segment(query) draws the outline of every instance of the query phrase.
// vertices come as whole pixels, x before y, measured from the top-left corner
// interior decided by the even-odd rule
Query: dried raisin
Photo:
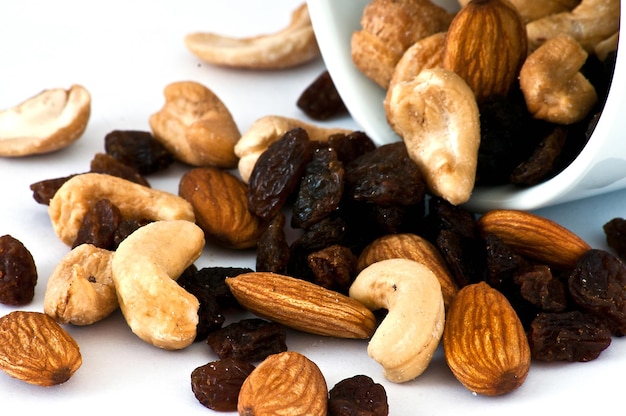
[[[314,276],[313,282],[323,287],[346,294],[356,274],[357,258],[349,248],[336,244],[314,252],[308,255],[308,264]]]
[[[158,141],[154,138],[150,132],[130,130],[113,130],[105,136],[105,152],[124,164],[132,167],[143,175],[154,173],[168,167],[173,163],[174,159],[173,155]]]
[[[210,362],[193,370],[191,374],[191,385],[193,393],[199,402],[206,407],[213,410],[227,412],[232,411],[236,411],[237,407],[239,392],[243,383],[249,374],[255,369],[254,365],[244,361],[231,358],[227,358],[219,361]]]
[[[287,350],[286,339],[286,329],[280,324],[257,318],[250,318],[233,323],[209,334],[207,339],[207,343],[214,352],[221,358],[234,358],[247,361],[260,361],[272,354],[282,352]]]
[[[111,155],[104,153],[97,153],[92,160],[90,166],[90,172],[107,174],[125,179],[144,186],[150,187],[149,182],[133,167],[117,160]]]
[[[72,246],[74,248],[82,244],[91,244],[97,247],[109,250],[114,250],[115,246],[115,233],[119,226],[122,220],[122,215],[119,209],[107,199],[103,199],[97,201],[87,212],[84,217]]]
[[[31,253],[19,240],[8,234],[0,237],[0,303],[10,305],[25,305],[32,301],[38,276],[36,266]]]
[[[269,223],[267,227],[260,237],[257,243],[256,268],[257,271],[270,272],[285,274],[287,271],[290,255],[290,248],[286,238],[285,228],[286,220],[285,215],[280,211]]]
[[[338,92],[328,71],[323,71],[301,94],[296,103],[297,107],[301,109],[304,113],[313,119],[318,120],[326,120],[343,114],[347,112],[345,105]]]
[[[612,219],[603,226],[608,246],[613,249],[622,260],[626,260],[626,219],[617,217]]]
[[[388,401],[386,391],[382,385],[374,382],[370,377],[363,375],[356,375],[356,376],[340,381],[329,391],[328,412],[328,416],[387,416],[389,413]]]

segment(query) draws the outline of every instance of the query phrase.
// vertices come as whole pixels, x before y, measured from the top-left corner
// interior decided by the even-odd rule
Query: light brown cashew
[[[201,32],[189,34],[185,37],[185,43],[188,49],[201,59],[209,63],[217,65],[254,69],[280,69],[296,66],[312,60],[320,55],[319,49],[314,34],[306,3],[304,3],[292,13],[291,22],[286,28],[275,33],[246,38],[236,38]]]
[[[620,0],[584,0],[571,11],[553,14],[528,23],[527,27],[529,51],[535,50],[546,41],[562,34],[568,34],[578,41],[588,53],[593,53],[594,48],[597,43],[607,38],[619,30],[620,6]]]
[[[473,92],[462,78],[453,72],[442,68],[424,69],[414,80],[398,83],[388,91],[385,106],[388,120],[391,126],[405,142],[410,157],[420,167],[430,191],[456,205],[466,202],[471,195],[474,185],[480,139],[480,128],[478,107]]]
[[[372,264],[359,273],[349,290],[349,295],[371,309],[387,309],[388,313],[375,332],[368,345],[368,354],[382,366],[384,377],[393,382],[400,383],[412,380],[422,374],[431,361],[443,333],[445,317],[443,298],[439,281],[432,271],[422,264],[408,259],[387,259]]]
[[[81,244],[66,254],[56,266],[48,280],[43,304],[44,312],[61,324],[89,325],[105,318],[117,309],[119,305],[115,288],[112,278],[111,264],[113,252],[88,244]]]
[[[340,128],[328,128],[315,125],[296,119],[281,116],[269,115],[256,120],[241,137],[235,146],[234,152],[239,158],[238,170],[242,180],[247,183],[254,166],[259,156],[273,143],[278,140],[288,131],[298,127],[302,128],[308,133],[310,140],[325,141],[333,134],[347,134],[352,131]]]
[[[105,174],[91,173],[87,173],[73,176],[61,186],[50,201],[48,211],[53,227],[57,235],[65,244],[70,245],[74,242],[79,229],[86,214],[99,199],[107,199],[120,210],[123,217],[141,220],[169,220],[180,219],[194,222],[195,218],[192,205],[179,196],[163,191],[146,187],[124,179]]]
[[[595,89],[579,70],[587,59],[587,54],[575,39],[568,35],[560,35],[549,40],[527,58],[520,72],[520,84],[528,109],[536,118],[560,124],[571,124],[581,120],[591,111],[598,99]]]
[[[58,88],[46,90],[14,107],[0,112],[0,156],[15,157],[53,152],[65,147],[79,139],[85,131],[91,113],[91,97],[88,91],[81,85],[74,85],[68,90]]]
[[[604,40],[597,43],[594,49],[595,54],[601,61],[605,61],[608,55],[612,52],[616,51],[618,46],[619,36],[619,32],[616,32],[611,36]]]
[[[216,94],[202,84],[191,81],[169,83],[164,89],[165,103],[161,109],[150,117],[149,121],[154,137],[158,140],[180,161],[195,166],[211,166],[225,168],[234,168],[237,164],[237,158],[234,153],[234,147],[240,136],[239,130],[229,110]]]
[[[155,346],[166,349],[183,349],[195,340],[198,318],[199,301],[175,282],[176,278],[200,256],[205,243],[203,231],[196,224],[182,220],[175,221],[158,221],[143,226],[122,241],[113,256],[112,266],[113,278],[121,310],[131,330],[141,339]]]

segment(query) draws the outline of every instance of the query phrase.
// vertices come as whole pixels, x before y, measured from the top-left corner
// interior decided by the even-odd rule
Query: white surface
[[[34,301],[23,309],[41,311],[47,277],[60,258],[70,250],[54,235],[45,207],[34,202],[28,186],[33,182],[87,170],[94,154],[103,150],[103,135],[114,129],[148,129],[147,117],[163,105],[162,88],[170,82],[187,79],[198,80],[214,90],[229,107],[242,132],[257,118],[271,113],[303,118],[294,103],[304,87],[324,69],[321,60],[300,68],[279,72],[254,72],[215,68],[199,61],[185,49],[182,39],[187,32],[205,30],[240,36],[272,31],[286,24],[298,1],[177,1],[136,1],[132,2],[31,1],[0,2],[0,37],[2,41],[0,75],[0,108],[9,108],[45,88],[68,87],[73,83],[83,83],[93,94],[93,110],[87,133],[68,149],[51,155],[16,159],[0,159],[0,235],[10,234],[24,243],[34,256],[40,276]],[[440,353],[421,378],[400,386],[384,381],[378,365],[367,357],[365,341],[339,340],[289,332],[288,347],[305,354],[319,365],[330,387],[343,378],[365,373],[386,387],[392,415],[454,415],[547,414],[546,408],[552,406],[577,414],[618,409],[623,406],[623,373],[626,369],[626,340],[618,339],[593,363],[549,365],[534,363],[526,383],[516,393],[500,398],[475,397],[461,386],[449,372]],[[83,365],[68,383],[47,389],[29,385],[0,373],[0,406],[2,415],[47,413],[75,415],[91,412],[133,414],[213,414],[197,402],[190,388],[190,371],[216,358],[203,342],[179,352],[163,351],[141,341],[130,332],[119,312],[92,327],[66,327],[81,345]],[[539,211],[582,235],[593,247],[606,248],[601,225],[616,216],[626,215],[626,191]],[[254,266],[254,252],[232,253],[208,245],[196,266]],[[148,177],[155,188],[176,192],[183,166],[175,166],[162,175]],[[329,124],[352,128],[357,124],[347,118]],[[16,308],[0,305],[0,316]]]
[[[626,54],[620,54],[615,73],[623,75],[615,79],[603,114],[589,143],[577,160],[558,176],[539,185],[522,190],[513,186],[477,188],[467,206],[479,211],[500,207],[523,209],[533,209],[571,200],[608,192],[626,187],[626,147],[623,143],[622,133],[626,128],[626,120],[621,116],[626,110],[626,99],[623,92],[626,88]],[[340,94],[352,116],[368,135],[380,144],[400,140],[388,125],[383,106],[385,91],[362,74],[351,61],[350,40],[353,31],[359,29],[363,8],[368,4],[369,0],[340,1],[330,0],[309,0],[308,3],[322,53]],[[454,0],[434,0],[433,2],[453,11],[458,9],[458,2]],[[626,42],[622,37],[620,43]]]

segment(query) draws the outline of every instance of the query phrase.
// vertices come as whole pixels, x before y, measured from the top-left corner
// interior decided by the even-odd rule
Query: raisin
[[[313,282],[323,287],[346,294],[356,274],[357,258],[349,248],[335,244],[315,252],[308,255],[308,264],[314,276]]]
[[[151,220],[146,219],[142,220],[132,219],[125,219],[123,218],[116,229],[113,238],[113,250],[115,250],[123,240],[135,231],[141,227],[151,222]]]
[[[260,361],[272,354],[287,351],[286,340],[286,331],[285,327],[277,323],[257,318],[250,318],[233,323],[209,334],[207,338],[207,343],[212,350],[221,358],[234,358],[247,361]]]
[[[617,217],[604,224],[603,228],[608,246],[613,249],[622,260],[626,260],[626,219]]]
[[[568,288],[573,301],[583,310],[598,316],[605,321],[614,335],[621,336],[626,335],[626,266],[619,258],[606,251],[598,249],[591,249],[580,258],[575,268],[571,273],[568,280]]]
[[[245,361],[229,358],[226,359],[210,362],[193,370],[191,374],[191,385],[193,393],[199,402],[204,406],[212,410],[228,412],[237,410],[238,397],[243,383],[250,373],[255,369],[254,365]]]
[[[484,246],[479,239],[469,238],[463,236],[450,230],[442,230],[436,240],[435,245],[440,251],[449,268],[453,278],[460,287],[483,280],[485,265],[485,261]]]
[[[520,293],[523,298],[543,311],[548,312],[562,312],[568,307],[566,285],[552,274],[551,269],[545,265],[535,265],[517,274],[514,278],[515,283],[520,284]]]
[[[211,333],[221,328],[225,321],[225,317],[222,313],[222,309],[218,303],[217,299],[206,285],[197,278],[199,275],[198,270],[194,268],[184,273],[177,279],[177,283],[187,291],[196,297],[199,303],[198,316],[199,318],[196,333],[195,342],[203,340]]]
[[[462,207],[453,205],[448,201],[439,197],[431,197],[428,202],[428,213],[424,233],[427,238],[431,240],[431,242],[435,240],[441,230],[449,230],[466,238],[474,238],[476,234],[476,219],[474,214]]]
[[[527,267],[528,263],[524,258],[517,254],[496,235],[492,233],[487,233],[484,237],[486,253],[486,280],[489,285],[499,290],[505,283],[513,281],[514,275],[522,268]]]
[[[532,322],[528,337],[533,359],[549,362],[556,361],[583,362],[590,361],[598,357],[611,343],[611,332],[599,317],[579,311],[570,311],[561,313],[540,313]]]
[[[535,185],[548,178],[551,173],[555,171],[555,165],[562,152],[567,136],[567,129],[560,127],[556,127],[552,132],[540,142],[531,156],[513,169],[510,178],[510,183],[518,185],[530,186]]]
[[[328,410],[328,416],[387,416],[389,413],[388,401],[386,391],[382,385],[374,382],[370,377],[363,375],[357,375],[339,382],[329,391]]]
[[[338,160],[336,152],[331,148],[322,148],[314,150],[311,161],[307,165],[298,189],[296,199],[292,207],[291,227],[296,228],[307,228],[316,223],[338,209],[343,195],[344,185],[344,170],[342,162]]]
[[[134,167],[125,164],[119,161],[109,154],[103,153],[97,153],[92,160],[90,166],[90,172],[97,173],[107,174],[125,179],[132,182],[148,187],[150,187],[149,183]]]
[[[248,187],[248,201],[250,211],[265,220],[273,218],[283,206],[297,187],[308,163],[312,159],[313,145],[306,131],[301,128],[295,128],[285,133],[280,139],[273,143],[259,156],[249,178]]]
[[[25,305],[32,301],[38,276],[36,266],[33,258],[29,250],[25,247],[21,241],[8,234],[0,237],[0,303],[8,305]]]
[[[192,293],[196,293],[201,297],[212,296],[216,301],[220,308],[226,309],[230,308],[241,309],[241,307],[236,299],[232,294],[225,281],[226,277],[234,277],[244,273],[252,272],[253,270],[249,268],[239,267],[227,267],[215,266],[213,267],[204,267],[189,275],[179,277],[178,282],[181,286]]]
[[[267,227],[260,237],[257,243],[256,268],[257,271],[285,274],[287,271],[290,255],[290,249],[289,244],[286,239],[285,228],[286,219],[284,213],[280,212],[269,222]]]
[[[328,137],[327,143],[319,142],[321,144],[332,148],[337,152],[338,158],[344,165],[365,154],[376,149],[376,146],[369,136],[363,132],[359,131],[355,131],[347,134],[334,134]]]
[[[76,175],[70,175],[68,176],[44,180],[30,184],[30,188],[33,193],[33,197],[36,202],[43,205],[49,205],[51,199],[53,198],[57,191],[63,184]]]
[[[105,136],[105,152],[124,164],[130,166],[137,170],[140,174],[145,175],[157,172],[165,169],[173,163],[174,159],[173,155],[166,149],[164,145],[154,138],[150,132],[130,130],[113,130]]]
[[[297,107],[301,109],[306,115],[316,120],[325,120],[345,114],[347,110],[344,103],[336,89],[335,85],[328,71],[323,71],[301,94],[296,103]]]
[[[109,250],[114,250],[115,246],[115,233],[122,220],[122,216],[120,210],[107,199],[103,199],[97,201],[87,212],[84,217],[72,246],[74,248],[82,244],[91,244],[97,247]]]

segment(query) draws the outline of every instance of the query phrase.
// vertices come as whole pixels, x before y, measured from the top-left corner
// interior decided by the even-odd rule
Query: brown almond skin
[[[14,311],[0,318],[0,368],[9,375],[13,377],[31,384],[42,386],[52,386],[67,382],[82,364],[82,358],[78,344],[57,322],[45,314],[37,312]]]
[[[457,379],[470,391],[487,396],[497,396],[509,393],[521,386],[528,374],[530,368],[531,354],[525,331],[515,311],[505,297],[498,291],[484,282],[465,286],[460,290],[447,313],[443,337],[444,355],[449,367]]]
[[[241,305],[256,315],[304,332],[333,337],[362,339],[369,338],[374,332],[377,322],[372,312],[359,302],[347,296],[304,280],[270,272],[249,272],[225,280],[232,293]]]
[[[303,415],[312,416],[325,416],[327,412],[328,391],[325,379],[317,365],[302,354],[289,351],[268,356],[247,378],[242,385],[238,398],[238,408],[239,415],[248,416]]]
[[[248,210],[247,191],[247,185],[242,181],[228,172],[214,167],[202,167],[191,169],[182,176],[179,185],[179,195],[192,205],[197,223],[204,231],[208,240],[212,240],[225,247],[235,249],[245,249],[255,247],[259,237],[265,228],[265,224]]]
[[[582,255],[592,248],[584,240],[574,233],[561,225],[547,218],[525,211],[500,209],[489,211],[482,216],[477,222],[477,229],[480,234],[492,233],[501,238],[505,243],[519,254],[560,269],[570,269],[574,267]]]

